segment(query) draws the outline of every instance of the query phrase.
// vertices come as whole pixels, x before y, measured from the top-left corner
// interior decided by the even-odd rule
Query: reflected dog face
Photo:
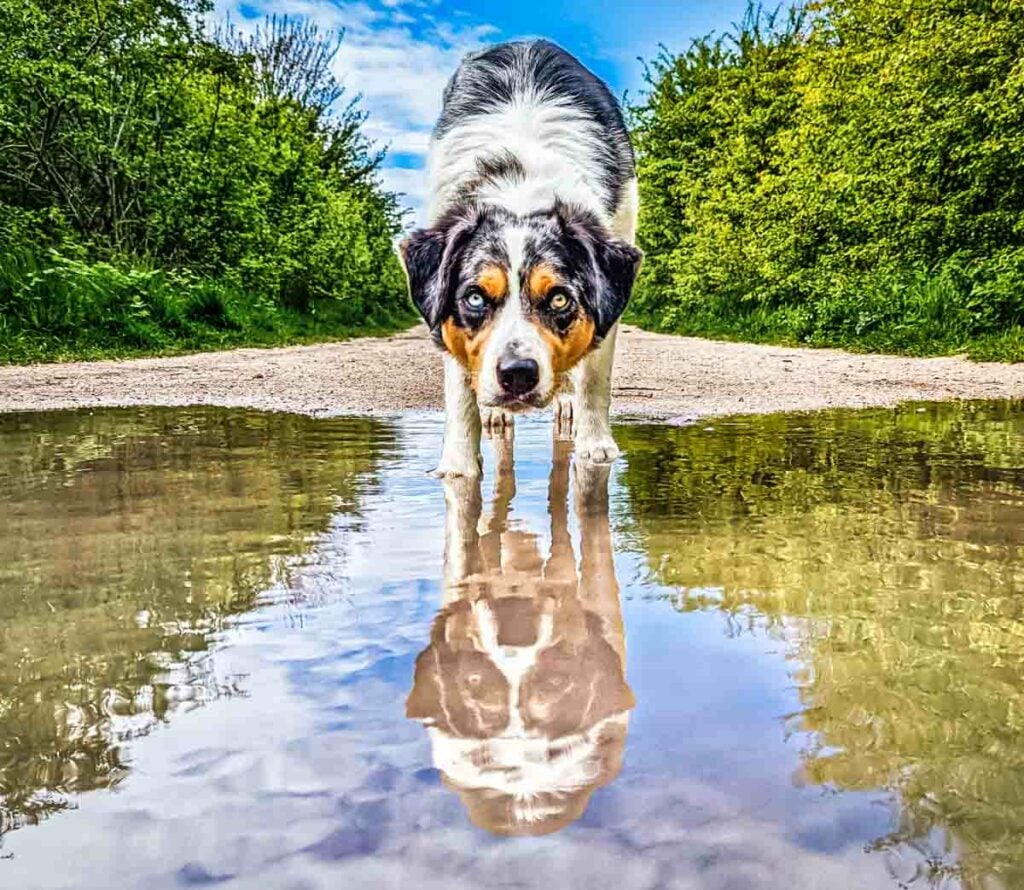
[[[520,217],[500,208],[472,205],[446,215],[433,228],[416,231],[400,246],[412,297],[438,343],[467,368],[480,405],[515,411],[547,405],[556,392],[563,376],[604,337],[625,309],[640,262],[640,250],[610,235],[589,212],[560,204],[550,211]]]
[[[509,732],[552,740],[580,732],[632,707],[632,698],[624,679],[622,663],[599,617],[584,610],[573,592],[572,596],[484,596],[470,603],[462,600],[442,611],[435,622],[431,643],[417,661],[413,690],[408,703],[408,716],[426,721],[449,735],[470,739],[494,738]]]
[[[448,786],[457,791],[475,823],[497,834],[544,834],[559,830],[581,816],[593,792],[619,773],[633,696],[624,678],[622,660],[606,636],[610,633],[598,616],[583,609],[574,592],[568,596],[486,596],[471,603],[463,600],[442,611],[436,620],[430,646],[417,659],[413,688],[407,702],[407,715],[428,724],[435,763]]]
[[[406,714],[428,727],[434,763],[446,785],[457,792],[475,824],[501,835],[544,834],[561,829],[582,815],[593,792],[619,774],[633,696],[625,677],[625,645],[607,510],[607,468],[577,471],[576,497],[581,549],[577,564],[565,504],[569,479],[568,452],[563,450],[553,465],[550,482],[551,550],[542,558],[539,536],[506,524],[514,483],[509,465],[499,469],[492,517],[484,524],[479,480],[454,480],[446,484],[445,602],[434,622],[428,646],[418,656]]]

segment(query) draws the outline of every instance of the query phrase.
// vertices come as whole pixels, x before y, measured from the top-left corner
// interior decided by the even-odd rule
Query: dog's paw
[[[482,474],[482,464],[480,459],[468,455],[462,456],[446,456],[442,457],[441,461],[436,468],[427,472],[428,475],[438,479],[476,478]]]
[[[554,408],[554,432],[556,440],[572,439],[574,426],[573,421],[574,411],[573,396],[569,394],[560,394],[555,397]]]
[[[491,434],[501,434],[507,429],[514,427],[514,417],[511,413],[500,408],[481,408],[481,421],[483,430]]]
[[[575,453],[578,460],[590,462],[596,464],[611,464],[619,457],[620,452],[613,439],[609,435],[591,438],[577,437],[575,445]]]

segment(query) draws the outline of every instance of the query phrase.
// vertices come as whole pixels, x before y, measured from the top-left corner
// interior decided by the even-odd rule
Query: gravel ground
[[[0,367],[0,412],[104,406],[213,404],[313,414],[380,414],[412,409],[439,409],[442,404],[441,361],[423,326],[392,336],[320,345],[270,349],[247,349],[169,358]],[[1024,397],[1024,364],[973,363],[961,358],[912,358],[729,343],[656,334],[625,326],[620,335],[616,367],[614,408],[617,414],[676,420],[712,415],[890,405],[903,401]]]

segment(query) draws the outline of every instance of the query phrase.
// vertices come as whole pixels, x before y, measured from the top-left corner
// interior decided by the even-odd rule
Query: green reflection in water
[[[379,459],[393,450],[394,432],[379,420],[322,419],[218,409],[147,409],[0,416],[0,710],[0,833],[68,806],[71,793],[115,785],[127,772],[125,743],[168,717],[172,710],[243,691],[235,684],[219,689],[203,668],[203,656],[226,619],[252,607],[338,513],[357,517],[361,496],[372,484]]]
[[[919,842],[938,829],[960,862],[957,875],[966,886],[1024,887],[1024,543],[1024,411],[1020,404],[986,403],[767,417],[715,422],[715,428],[628,427],[617,434],[629,460],[623,474],[629,513],[621,520],[657,581],[675,589],[672,604],[680,610],[718,609],[730,614],[737,630],[765,630],[788,642],[802,707],[789,726],[811,734],[798,780],[842,790],[889,789],[899,793],[901,812],[898,830],[877,842],[879,848]],[[937,861],[931,879],[940,884],[950,867]]]
[[[901,825],[880,847],[947,838],[953,854],[936,863],[934,882],[956,860],[966,887],[1024,886],[1024,466],[1024,407],[988,403],[714,421],[714,428],[620,427],[617,436],[626,453],[613,494],[624,542],[644,554],[653,579],[671,590],[671,604],[681,611],[721,609],[738,630],[772,634],[785,642],[803,707],[788,723],[809,740],[797,780],[840,790],[888,789],[899,795]],[[290,571],[337,514],[359,523],[360,504],[375,496],[381,461],[398,453],[393,427],[371,420],[319,420],[207,408],[0,416],[0,832],[67,805],[75,792],[116,785],[128,768],[131,740],[177,709],[244,691],[237,683],[217,686],[203,660],[224,624],[276,589],[286,596]]]

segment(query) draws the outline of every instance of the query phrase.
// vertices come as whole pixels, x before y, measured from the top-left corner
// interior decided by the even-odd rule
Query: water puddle
[[[484,482],[440,483],[423,475],[439,451],[440,419],[314,419],[223,409],[137,409],[0,416],[0,886],[13,888],[318,887],[857,888],[1024,887],[1024,405],[986,403],[722,420],[686,427],[620,425],[616,435],[627,456],[610,471],[577,464],[544,420],[520,422],[514,441],[488,442]]]

